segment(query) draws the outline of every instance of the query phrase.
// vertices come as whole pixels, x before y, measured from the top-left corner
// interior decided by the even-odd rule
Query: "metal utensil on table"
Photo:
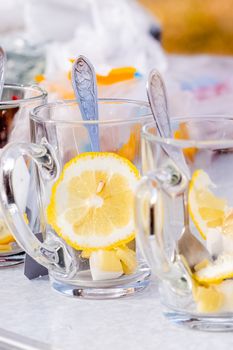
[[[6,55],[3,49],[2,48],[1,46],[0,49],[0,100],[1,102],[3,89],[5,78],[5,73],[6,59]]]
[[[172,138],[172,133],[168,111],[166,89],[162,78],[157,70],[152,70],[149,76],[147,84],[147,93],[153,116],[155,120],[159,135],[165,138]],[[176,259],[177,255],[184,256],[189,266],[192,270],[195,265],[205,259],[211,260],[210,254],[203,244],[194,236],[190,230],[189,223],[188,200],[187,188],[182,194],[184,218],[184,227],[177,243],[177,252],[174,253],[174,259]],[[191,177],[190,172],[185,160],[182,150],[168,145],[162,147],[170,158],[176,163],[182,174],[182,176],[186,176],[188,181]]]
[[[97,88],[96,76],[94,68],[87,58],[81,55],[80,54],[73,64],[72,71],[72,83],[75,94],[79,105],[83,120],[90,121],[95,121],[99,119],[98,116]],[[99,138],[99,129],[97,123],[87,123],[86,125],[90,138],[92,151],[100,151]]]

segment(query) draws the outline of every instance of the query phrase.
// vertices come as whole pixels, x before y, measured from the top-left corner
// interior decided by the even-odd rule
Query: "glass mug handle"
[[[164,170],[159,170],[143,177],[139,183],[136,193],[135,208],[135,221],[137,233],[137,240],[140,249],[145,258],[155,275],[161,280],[167,282],[174,291],[183,294],[189,293],[191,288],[191,283],[190,278],[181,260],[177,259],[173,262],[168,260],[165,254],[164,247],[164,243],[162,235],[161,222],[159,223],[161,219],[161,202],[160,197],[162,191],[168,192],[165,188],[174,186],[173,185],[174,178],[169,167],[169,171]]]
[[[21,247],[24,250],[39,263],[49,269],[59,273],[66,274],[71,272],[72,259],[65,246],[59,238],[49,241],[49,244],[40,242],[31,230],[17,204],[14,191],[13,180],[13,171],[17,161],[21,156],[26,156],[33,160],[36,165],[43,180],[47,182],[55,181],[60,171],[60,167],[53,150],[46,140],[43,140],[40,145],[31,143],[13,143],[6,146],[1,153],[0,162],[0,202],[3,215],[11,231],[14,235],[18,243]]]

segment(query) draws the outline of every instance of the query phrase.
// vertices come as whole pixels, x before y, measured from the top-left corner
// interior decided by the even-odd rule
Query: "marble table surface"
[[[115,300],[89,300],[73,299],[59,294],[51,289],[47,278],[30,281],[23,276],[23,265],[9,269],[0,270],[1,279],[0,290],[0,349],[4,349],[1,345],[1,336],[6,330],[10,339],[18,335],[20,340],[34,346],[38,349],[70,350],[74,349],[81,350],[103,350],[107,349],[116,350],[153,350],[157,349],[170,350],[182,349],[193,350],[229,349],[233,344],[233,333],[210,333],[191,330],[171,324],[162,314],[162,309],[159,302],[155,280],[145,291],[134,296]],[[28,344],[28,347],[21,347],[17,349],[32,349]],[[16,349],[12,346],[6,349]]]

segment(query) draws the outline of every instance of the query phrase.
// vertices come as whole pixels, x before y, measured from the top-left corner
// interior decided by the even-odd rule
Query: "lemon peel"
[[[64,167],[61,175],[53,186],[51,193],[50,202],[47,208],[47,216],[48,222],[56,232],[60,236],[64,239],[67,244],[78,250],[88,250],[88,252],[100,249],[111,249],[117,246],[125,244],[131,241],[135,238],[133,214],[133,202],[134,194],[140,175],[136,167],[128,160],[114,153],[106,152],[88,152],[79,155],[68,162]],[[73,204],[69,207],[69,201]],[[72,191],[68,188],[69,184]]]
[[[15,240],[8,228],[4,220],[2,219],[0,219],[0,245],[3,245],[8,244],[15,241]]]
[[[207,239],[206,238],[207,233],[210,228],[214,228],[221,227],[223,224],[225,213],[226,207],[226,200],[216,197],[209,189],[212,183],[207,173],[205,173],[203,169],[199,169],[194,172],[190,182],[189,188],[188,201],[188,208],[190,216],[196,227],[203,239]]]
[[[195,272],[193,276],[196,281],[200,284],[205,285],[215,284],[219,284],[224,280],[233,278],[233,255],[231,254],[221,254],[217,259],[217,260],[212,263],[207,264],[202,268]]]

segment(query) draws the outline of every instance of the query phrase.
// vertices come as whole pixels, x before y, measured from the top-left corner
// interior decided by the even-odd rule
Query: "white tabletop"
[[[233,333],[206,333],[175,326],[164,318],[157,294],[155,282],[143,292],[132,297],[128,297],[116,300],[89,300],[73,299],[59,294],[51,289],[47,278],[30,281],[23,276],[23,267],[19,266],[10,269],[0,270],[1,279],[0,302],[0,328],[12,332],[35,341],[35,346],[42,343],[40,349],[85,350],[119,350],[151,350],[169,350],[184,349],[188,350],[229,349],[233,344]],[[1,344],[1,329],[0,330],[0,346]],[[30,345],[34,343],[29,340]]]

